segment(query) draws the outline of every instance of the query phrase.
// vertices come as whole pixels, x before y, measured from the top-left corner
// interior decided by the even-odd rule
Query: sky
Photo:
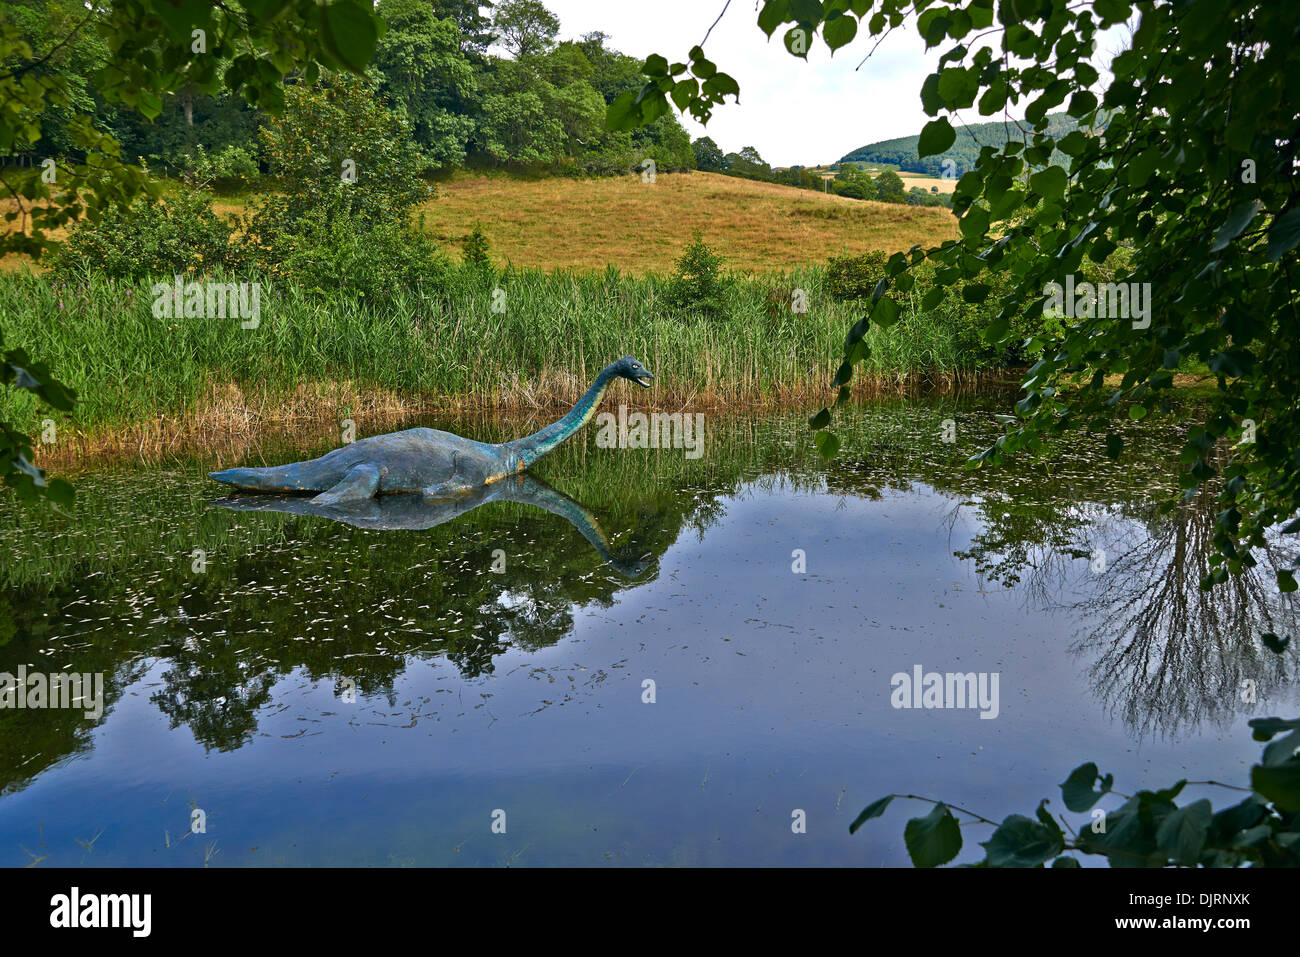
[[[805,62],[787,53],[778,30],[770,42],[757,25],[755,5],[749,0],[733,0],[704,47],[709,59],[739,82],[741,100],[716,110],[706,129],[687,116],[678,117],[692,138],[708,134],[727,153],[753,145],[771,166],[812,165],[834,162],[852,150],[872,142],[918,134],[928,118],[921,109],[919,92],[926,76],[933,72],[946,45],[926,53],[917,31],[901,29],[891,33],[864,64],[863,59],[877,41],[864,33],[832,56],[818,36]],[[575,39],[596,29],[609,35],[611,48],[639,58],[658,52],[672,62],[684,62],[691,47],[703,40],[726,0],[544,0],[561,21],[560,39]],[[1102,52],[1121,47],[1113,35],[1099,45]],[[972,109],[962,114],[967,123],[988,120]]]

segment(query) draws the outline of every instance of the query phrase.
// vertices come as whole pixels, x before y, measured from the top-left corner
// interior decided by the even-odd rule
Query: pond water
[[[4,503],[0,526],[0,672],[103,674],[102,714],[82,708],[0,708],[0,865],[908,865],[902,824],[929,807],[901,802],[851,837],[847,826],[865,805],[891,791],[933,796],[994,819],[1032,811],[1078,764],[1094,759],[1126,793],[1187,778],[1244,782],[1259,751],[1245,724],[1252,716],[1297,714],[1296,655],[1265,650],[1260,631],[1294,632],[1297,612],[1278,596],[1266,560],[1254,576],[1202,593],[1214,508],[1206,497],[1163,515],[1152,504],[1172,480],[1180,427],[1144,425],[1118,466],[1103,458],[1101,441],[1074,436],[1046,456],[996,471],[963,469],[965,459],[995,438],[1005,396],[890,401],[846,410],[838,425],[845,449],[829,466],[818,459],[802,414],[705,419],[705,450],[599,448],[592,427],[537,465],[536,479],[456,510],[388,499],[333,519],[278,501],[229,501],[205,475],[213,460],[80,474],[75,516]],[[961,707],[899,707],[898,680],[917,671],[976,675],[977,698]],[[447,418],[419,423],[496,441],[537,425]],[[317,456],[333,443],[319,434],[303,447],[252,449],[238,465]],[[973,826],[960,861],[978,860],[989,829]]]

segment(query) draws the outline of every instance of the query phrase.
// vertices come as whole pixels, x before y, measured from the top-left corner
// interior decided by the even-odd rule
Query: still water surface
[[[598,449],[591,429],[538,464],[536,478],[455,508],[393,498],[333,518],[274,510],[303,504],[225,499],[201,461],[82,474],[75,518],[5,504],[0,529],[0,671],[103,673],[105,713],[94,719],[72,710],[0,710],[0,865],[907,865],[902,823],[925,806],[898,804],[853,837],[847,827],[864,805],[890,791],[936,796],[994,819],[1032,811],[1078,763],[1094,759],[1127,792],[1187,778],[1243,782],[1259,751],[1245,723],[1252,716],[1297,714],[1295,650],[1278,657],[1259,644],[1260,631],[1294,632],[1297,613],[1277,596],[1270,569],[1208,595],[1197,588],[1210,548],[1211,500],[1162,516],[1151,505],[1177,462],[1178,426],[1144,427],[1118,466],[1077,435],[1046,458],[994,472],[963,470],[964,459],[993,440],[1004,399],[889,402],[850,410],[840,430],[845,450],[830,466],[818,460],[802,415],[706,420],[705,451]],[[997,675],[997,708],[894,708],[892,676],[933,671]],[[444,418],[420,423],[494,441],[529,431],[533,425]],[[319,435],[304,447],[251,450],[240,465],[317,456],[332,443]],[[963,860],[977,860],[988,829],[968,828]],[[942,442],[944,419],[956,424],[956,442]],[[1242,701],[1244,680],[1256,684],[1257,702]],[[194,810],[202,811],[206,833],[191,833]]]

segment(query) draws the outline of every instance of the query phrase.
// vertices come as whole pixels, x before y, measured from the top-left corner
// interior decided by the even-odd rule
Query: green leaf
[[[1157,829],[1156,836],[1157,847],[1170,859],[1183,866],[1195,866],[1205,845],[1212,814],[1212,807],[1209,800],[1202,799],[1184,807],[1179,808],[1166,816]]]
[[[1097,97],[1092,93],[1085,90],[1074,92],[1067,109],[1068,116],[1079,117],[1096,110],[1097,105]]]
[[[990,216],[988,210],[980,206],[971,206],[962,217],[959,222],[959,229],[963,236],[969,239],[978,239],[986,234],[990,224]]]
[[[71,506],[74,502],[75,492],[72,485],[63,479],[59,478],[49,479],[46,490],[46,497],[54,503],[67,506]]]
[[[1275,262],[1284,254],[1300,243],[1300,206],[1296,206],[1288,212],[1277,218],[1269,229],[1266,258],[1270,262]]]
[[[1251,772],[1251,785],[1253,790],[1262,795],[1282,810],[1292,812],[1300,811],[1300,762],[1294,762],[1275,767],[1253,766]]]
[[[324,8],[322,22],[323,27],[322,38],[327,48],[342,64],[355,73],[363,73],[375,53],[379,35],[377,19],[371,10],[352,0],[337,0]]]
[[[1069,810],[1076,813],[1089,810],[1109,791],[1113,777],[1109,774],[1102,781],[1102,788],[1094,792],[1093,785],[1099,778],[1099,772],[1095,763],[1090,762],[1076,768],[1060,786],[1064,803]]]
[[[900,309],[898,303],[891,299],[881,298],[875,305],[871,314],[871,321],[885,329],[891,326],[899,319]]]
[[[1049,166],[1032,175],[1029,181],[1030,188],[1049,200],[1058,199],[1062,196],[1067,182],[1067,175],[1064,169],[1058,166]]]
[[[917,147],[919,158],[943,153],[951,147],[955,141],[956,135],[949,121],[942,117],[927,123],[920,134]]]
[[[1244,231],[1253,219],[1260,208],[1259,200],[1249,200],[1240,203],[1233,207],[1229,214],[1227,219],[1217,232],[1213,243],[1210,247],[1210,252],[1216,252],[1224,248],[1234,239]]]
[[[832,433],[822,431],[815,434],[814,439],[819,452],[823,459],[828,460],[832,459],[837,453],[840,447],[840,441],[837,436]]]
[[[811,428],[815,430],[820,430],[826,428],[830,421],[831,416],[829,409],[825,408],[808,419],[808,423]]]
[[[1014,813],[1006,818],[988,841],[980,843],[986,850],[986,860],[989,867],[1036,867],[1057,856],[1065,847],[1058,829],[1049,829],[1045,824]]]
[[[961,850],[962,839],[958,823],[945,805],[939,802],[930,814],[923,818],[913,818],[907,822],[904,832],[905,844],[914,866],[921,868],[937,867],[954,859]]]
[[[881,816],[892,801],[894,796],[890,794],[874,802],[866,807],[855,819],[851,824],[849,830],[852,835],[868,820]]]
[[[832,52],[846,45],[853,40],[856,35],[858,27],[857,19],[849,15],[842,15],[826,20],[823,26],[823,38]]]
[[[140,90],[137,95],[136,105],[140,113],[148,119],[152,120],[161,114],[162,106],[162,98],[151,90]]]
[[[795,26],[787,31],[784,37],[784,44],[788,52],[795,56],[806,59],[812,40],[812,31],[803,26]]]
[[[787,0],[766,0],[758,16],[757,21],[759,26],[769,38],[780,25],[789,19]]]

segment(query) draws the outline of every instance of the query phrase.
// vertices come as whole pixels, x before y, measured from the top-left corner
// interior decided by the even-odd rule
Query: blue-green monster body
[[[318,493],[312,501],[322,506],[367,499],[376,495],[418,492],[431,499],[456,498],[521,472],[583,427],[594,414],[604,393],[615,378],[626,378],[648,389],[652,375],[636,360],[629,355],[608,365],[567,415],[529,437],[498,444],[481,443],[442,431],[422,427],[361,439],[313,460],[266,468],[236,468],[210,473],[211,478],[244,490],[279,493]]]

